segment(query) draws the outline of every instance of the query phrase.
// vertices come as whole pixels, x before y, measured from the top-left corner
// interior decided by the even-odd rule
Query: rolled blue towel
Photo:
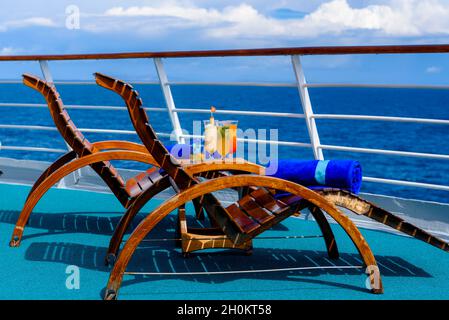
[[[355,194],[360,192],[362,180],[362,170],[361,165],[358,161],[348,160],[326,160],[322,161],[316,160],[308,160],[291,159],[287,160],[278,160],[278,170],[273,176],[297,183],[313,189],[336,188],[347,190]]]
[[[287,159],[289,160],[278,160],[278,169],[272,176],[295,182],[315,190],[326,188],[337,188],[346,190],[356,194],[360,192],[362,181],[362,169],[361,165],[358,161],[350,160],[323,160],[325,161],[313,160]],[[166,145],[167,148],[174,157],[180,159],[189,159],[193,151],[193,146],[185,144]]]

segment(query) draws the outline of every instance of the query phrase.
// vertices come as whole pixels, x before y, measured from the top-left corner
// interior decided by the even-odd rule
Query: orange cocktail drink
[[[217,121],[217,150],[223,159],[227,157],[232,157],[236,151],[237,147],[237,127],[238,121],[230,120],[225,121]]]

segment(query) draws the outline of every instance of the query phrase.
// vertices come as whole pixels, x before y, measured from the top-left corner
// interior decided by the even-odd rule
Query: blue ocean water
[[[449,119],[449,90],[413,89],[347,88],[311,88],[310,95],[315,113],[325,113],[375,115]],[[442,125],[345,120],[323,120],[316,120],[322,144],[433,153],[449,154],[449,126]],[[178,108],[208,108],[213,105],[222,110],[226,109],[280,112],[301,112],[299,95],[295,88],[267,87],[195,86],[172,86],[174,98]],[[360,160],[365,176],[449,185],[449,161],[333,151],[324,151],[326,159],[346,158]],[[217,118],[239,120],[239,128],[279,129],[279,140],[286,141],[309,142],[304,119],[292,118],[272,118],[248,116],[222,116]],[[75,85],[63,84],[58,87],[65,104],[88,105],[124,105],[119,97],[112,93],[94,85]],[[71,117],[79,128],[96,128],[133,130],[126,111],[70,110]],[[53,147],[65,149],[65,145],[57,132],[0,129],[0,140],[3,145]],[[410,198],[431,200],[448,203],[449,192],[364,182],[362,191]],[[0,124],[27,124],[49,126],[54,125],[46,108],[5,108],[0,108]],[[20,84],[0,84],[0,102],[44,103],[43,98],[36,92]],[[146,107],[163,107],[164,103],[159,85],[136,85]],[[0,156],[51,161],[57,159],[58,154],[1,150]],[[278,151],[281,158],[295,158],[312,159],[313,155],[311,149],[280,146]],[[171,125],[167,113],[151,112],[150,120],[157,132],[171,132]],[[85,133],[89,140],[122,139],[137,141],[137,136],[128,135]],[[191,132],[193,120],[206,120],[207,114],[195,114],[181,113],[180,118],[183,127]],[[120,166],[139,168],[136,164],[127,163]]]

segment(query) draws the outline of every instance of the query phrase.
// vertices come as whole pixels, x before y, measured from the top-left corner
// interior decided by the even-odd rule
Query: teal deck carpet
[[[13,228],[29,189],[25,186],[0,184],[0,299],[101,299],[110,270],[103,262],[110,235],[124,210],[112,195],[81,191],[54,189],[47,193],[33,212],[20,247],[11,249],[8,245]],[[361,269],[321,269],[249,274],[204,275],[164,275],[140,276],[126,275],[118,299],[449,299],[449,254],[416,240],[383,232],[361,229],[374,253],[382,273],[385,292],[382,296],[371,294],[365,287],[366,276]],[[259,240],[254,241],[254,251],[252,256],[245,256],[236,251],[210,251],[193,254],[185,260],[172,241],[150,241],[142,243],[128,267],[128,271],[145,272],[187,272],[249,270],[301,267],[362,265],[360,258],[351,242],[339,226],[333,225],[341,255],[340,260],[332,261],[327,258],[323,238]],[[290,218],[274,229],[267,232],[261,236],[318,235],[319,230],[314,221]],[[174,238],[176,216],[172,213],[149,235],[147,239]],[[80,273],[80,289],[67,289],[67,266],[78,266]],[[141,213],[138,220],[161,202],[154,199]]]

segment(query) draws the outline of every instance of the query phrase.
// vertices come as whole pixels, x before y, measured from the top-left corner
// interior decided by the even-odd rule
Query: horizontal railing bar
[[[25,130],[48,131],[57,131],[56,127],[41,126],[31,125],[16,125],[4,124],[0,124],[0,129],[20,129]],[[108,133],[117,134],[136,135],[136,132],[133,130],[124,130],[108,129],[86,128],[79,128],[79,131],[83,132],[98,133]],[[164,137],[169,137],[172,136],[168,133],[164,133],[158,132],[157,135]]]
[[[449,124],[449,120],[419,118],[401,117],[381,116],[359,115],[326,114],[315,114],[311,117],[318,119],[332,119],[339,120],[337,119],[354,120],[369,120],[399,122],[432,123],[433,124]],[[233,114],[238,115],[261,116],[283,117],[300,118],[304,118],[304,114],[292,113],[262,112],[256,111],[223,110],[217,110],[216,114]],[[66,109],[79,109],[83,110],[87,109],[98,110],[127,110],[127,107],[111,106],[98,106],[76,105],[66,105]],[[0,107],[24,107],[47,108],[47,104],[16,103],[0,103]],[[181,113],[210,113],[210,110],[206,109],[186,108],[177,108],[173,111]],[[144,110],[158,112],[166,112],[165,108],[146,107]]]
[[[14,146],[6,146],[2,145],[1,147],[0,145],[0,152],[1,150],[20,151],[25,151],[40,152],[59,153],[63,153],[67,152],[67,149],[44,148],[42,147],[34,147]]]
[[[368,153],[388,155],[398,156],[415,157],[434,159],[438,159],[449,160],[449,155],[442,154],[420,153],[416,152],[400,151],[391,150],[377,149],[364,148],[352,147],[339,146],[329,145],[320,145],[317,147],[326,150],[344,151],[349,152],[364,153]]]
[[[0,107],[16,107],[33,108],[46,108],[49,107],[45,104],[24,103],[0,103]]]
[[[441,124],[445,124],[445,125],[449,124],[449,120],[433,119],[419,118],[403,117],[381,116],[357,115],[352,115],[330,114],[315,114],[310,117],[317,119],[323,119],[346,120],[361,120],[380,121],[399,122],[418,123]]]
[[[401,180],[396,180],[380,178],[368,177],[363,177],[363,181],[376,183],[387,184],[415,187],[421,188],[438,190],[449,191],[449,186],[433,184],[426,183],[416,182]]]
[[[0,80],[0,84],[21,84],[24,83],[20,80]]]
[[[329,150],[354,152],[369,153],[376,153],[380,154],[401,156],[416,157],[439,159],[449,159],[449,155],[424,153],[391,150],[375,149],[351,147],[327,145],[320,145],[318,148]],[[285,141],[272,141],[256,139],[252,139],[238,138],[238,141],[249,142],[254,142],[272,144],[287,146],[304,147],[311,147],[311,143],[305,143]],[[27,125],[18,125],[0,124],[0,129],[18,129],[44,131],[56,131],[58,130],[54,127]],[[132,130],[99,129],[95,128],[79,128],[81,132],[101,133],[124,134],[136,135],[136,132]],[[183,134],[182,137],[189,138],[204,138],[204,136]],[[159,135],[165,137],[170,137],[171,135],[167,133],[156,133]]]
[[[293,142],[287,141],[279,141],[267,140],[255,139],[241,138],[237,138],[237,141],[245,142],[249,142],[267,144],[272,144],[286,146],[309,148],[311,148],[312,147],[310,143]],[[182,137],[187,138],[195,138],[204,139],[204,135],[195,135],[183,134]]]
[[[449,124],[449,120],[419,118],[380,116],[358,115],[326,114],[315,114],[310,117],[318,119],[333,119],[337,120],[341,119],[348,120],[371,120],[380,121],[405,122],[439,124]],[[292,113],[262,112],[256,111],[223,110],[217,110],[216,114],[233,114],[237,115],[260,116],[284,117],[295,118],[304,118],[304,114]],[[126,107],[112,106],[98,106],[76,105],[66,105],[66,109],[95,110],[119,110],[123,111],[128,109]],[[47,108],[47,104],[16,103],[0,103],[0,107],[24,107]],[[210,113],[210,109],[182,108],[177,108],[173,111],[181,113]],[[166,112],[165,108],[146,107],[144,110],[158,112]]]
[[[257,143],[266,144],[272,144],[284,146],[298,147],[305,148],[310,148],[313,146],[309,143],[296,142],[284,141],[275,141],[256,139],[251,139],[237,138],[238,141],[247,142]]]
[[[100,106],[80,105],[65,105],[65,108],[69,109],[90,110],[119,110],[123,111],[128,109],[126,107],[114,106]],[[47,108],[46,104],[19,103],[18,103],[0,103],[0,107],[23,107],[28,108],[26,107],[35,108]],[[144,109],[147,111],[162,112],[167,112],[166,108],[145,107]]]
[[[263,112],[253,111],[225,110],[217,110],[216,113],[219,114],[232,114],[237,115],[260,116],[284,117],[299,118],[304,118],[304,114],[292,113]],[[65,107],[68,109],[95,110],[127,110],[127,107],[109,106],[96,106],[74,105],[66,105]],[[46,104],[13,103],[0,103],[0,107],[26,107],[47,108]],[[173,111],[180,113],[210,113],[210,109],[181,108],[177,108]],[[146,107],[145,111],[164,112],[168,111],[164,108],[152,108]]]
[[[67,105],[66,108],[71,109],[79,109],[84,110],[88,109],[95,110],[127,110],[127,108],[126,107],[112,106],[95,106],[77,105]],[[160,112],[167,112],[166,108],[149,107],[145,107],[143,108],[147,111]]]
[[[79,128],[80,131],[84,133],[104,133],[119,134],[130,135],[134,135],[137,133],[133,130],[127,130],[109,129],[99,129],[83,128]]]
[[[64,107],[68,109],[81,110],[102,110],[119,111],[123,111],[128,109],[126,107],[114,106],[96,106],[78,105],[68,105]]]
[[[249,116],[262,116],[283,117],[300,118],[304,118],[304,114],[292,113],[286,113],[268,112],[250,111],[228,110],[216,110],[215,113],[220,114],[246,115]],[[180,113],[210,113],[210,109],[205,109],[185,108],[175,108],[174,111]]]
[[[296,83],[291,83],[263,82],[183,82],[178,81],[174,82],[170,82],[169,84],[175,86],[187,86],[191,85],[193,86],[200,85],[209,86],[207,85],[214,86],[242,86],[265,87],[296,87]]]
[[[136,135],[137,133],[133,130],[125,130],[105,129],[99,129],[83,128],[78,129],[82,132],[89,133],[87,132],[94,133],[104,133],[119,134],[132,135]],[[162,133],[158,132],[157,135],[163,137],[170,137],[171,135],[167,133]]]
[[[128,59],[151,58],[177,58],[200,57],[221,57],[244,56],[266,56],[289,55],[334,55],[357,54],[406,54],[437,53],[449,53],[449,44],[437,44],[435,45],[399,45],[377,46],[344,46],[310,47],[272,48],[248,49],[218,50],[182,51],[156,52],[109,53],[85,54],[47,55],[6,55],[0,56],[0,61],[28,61],[51,60],[88,60],[111,59]]]
[[[304,85],[304,87],[313,88],[380,88],[403,89],[442,89],[446,90],[449,89],[449,85],[426,85],[404,84],[363,84],[341,83],[309,83]]]
[[[14,129],[42,131],[57,131],[57,128],[55,127],[42,126],[34,125],[18,125],[4,124],[0,124],[0,129]]]

